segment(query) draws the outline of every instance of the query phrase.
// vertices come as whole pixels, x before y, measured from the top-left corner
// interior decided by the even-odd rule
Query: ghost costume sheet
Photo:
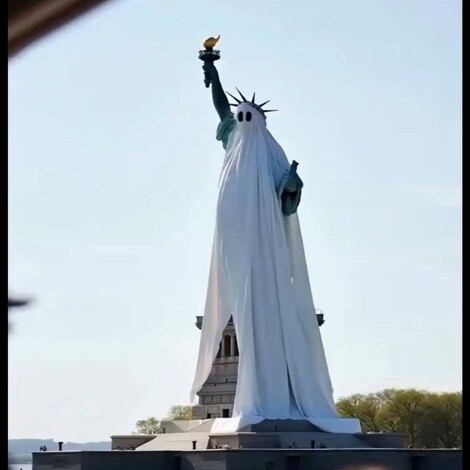
[[[312,297],[300,228],[297,213],[286,218],[281,211],[280,197],[290,166],[284,152],[267,129],[265,117],[248,103],[241,103],[236,110],[237,121],[231,118],[233,128],[226,143],[226,154],[219,182],[219,194],[209,280],[196,374],[192,390],[192,402],[208,377],[217,353],[223,330],[232,315],[238,342],[239,352],[238,380],[232,418],[216,419],[211,432],[236,432],[245,426],[267,419],[306,419],[325,431],[338,432],[361,432],[357,419],[340,419],[333,400],[332,388]]]

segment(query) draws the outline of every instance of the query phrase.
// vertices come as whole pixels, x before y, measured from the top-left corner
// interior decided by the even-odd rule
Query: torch
[[[220,51],[213,49],[219,40],[221,35],[218,35],[217,38],[213,37],[207,38],[203,43],[204,49],[199,51],[199,59],[203,61],[205,65],[212,63],[220,59]],[[207,89],[210,84],[210,75],[205,71],[205,77],[204,82]]]

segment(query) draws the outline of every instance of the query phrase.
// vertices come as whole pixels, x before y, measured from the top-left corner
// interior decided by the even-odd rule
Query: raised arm
[[[206,79],[210,80],[212,92],[213,103],[221,121],[231,112],[229,102],[225,93],[223,89],[220,81],[218,72],[213,62],[208,62],[203,65],[203,69],[206,75]]]

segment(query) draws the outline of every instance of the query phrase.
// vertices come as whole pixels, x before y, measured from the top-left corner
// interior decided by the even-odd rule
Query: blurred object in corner
[[[8,301],[8,308],[21,307],[28,305],[30,302],[30,300],[25,298],[15,297],[9,296]]]
[[[73,20],[95,7],[109,0],[8,0],[8,56],[10,58],[32,43]]]
[[[25,298],[26,297],[21,297],[9,295],[8,300],[8,311],[10,312],[12,308],[16,308],[28,306],[31,302],[31,299]],[[10,322],[8,322],[8,332],[10,333],[12,329]]]

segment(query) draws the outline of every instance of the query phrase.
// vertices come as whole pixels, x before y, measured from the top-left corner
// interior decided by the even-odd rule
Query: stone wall
[[[68,470],[127,470],[131,469],[148,470],[164,469],[169,470],[462,470],[462,450],[373,449],[321,449],[315,450],[279,449],[239,449],[235,450],[173,451],[147,451],[49,452],[33,453],[33,470],[50,470],[60,468]]]

